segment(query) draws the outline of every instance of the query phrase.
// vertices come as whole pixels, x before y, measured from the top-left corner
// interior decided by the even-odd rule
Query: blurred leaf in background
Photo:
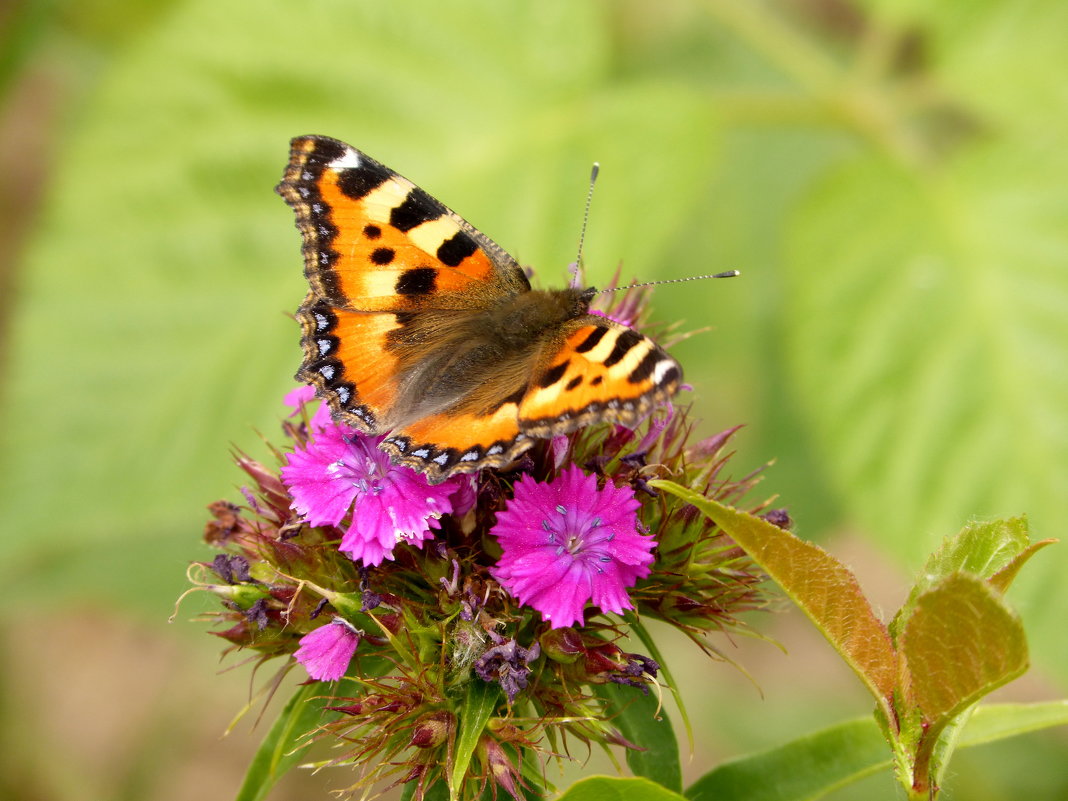
[[[1049,0],[1021,4],[818,0],[644,0],[371,4],[326,0],[298,3],[197,0],[63,5],[23,0],[0,14],[3,161],[4,357],[0,562],[11,609],[78,603],[108,615],[162,621],[181,587],[187,560],[206,557],[198,542],[205,503],[237,492],[228,447],[257,448],[256,430],[273,434],[299,357],[297,326],[289,317],[303,295],[298,239],[288,211],[274,192],[291,136],[316,132],[347,140],[427,188],[556,286],[574,255],[589,164],[603,164],[586,250],[588,278],[603,285],[621,260],[625,276],[649,280],[738,268],[741,280],[660,288],[654,305],[661,322],[715,328],[676,347],[709,432],[745,422],[739,463],[748,467],[777,459],[765,486],[789,506],[805,537],[854,531],[909,570],[918,568],[938,535],[976,516],[1029,514],[1036,537],[1059,536],[1060,502],[1068,489],[1068,157],[1064,153],[1068,6]],[[1040,678],[1068,685],[1066,552],[1057,548],[1014,588]],[[778,712],[752,694],[723,715],[712,667],[699,663],[709,702],[698,705],[718,757],[779,742],[834,719],[834,688],[788,733],[769,723]],[[1062,745],[1049,738],[1048,783],[1033,798],[1068,784]],[[974,781],[975,798],[1003,798],[995,782]],[[114,797],[114,786],[100,779],[99,798]]]

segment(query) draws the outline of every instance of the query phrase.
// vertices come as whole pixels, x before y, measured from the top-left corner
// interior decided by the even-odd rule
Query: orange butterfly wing
[[[585,312],[593,290],[532,291],[521,267],[497,244],[411,182],[352,147],[328,137],[309,136],[292,139],[289,165],[277,190],[295,211],[310,291],[299,311],[304,359],[296,378],[313,384],[337,418],[369,434],[389,434],[380,446],[395,459],[425,473],[430,481],[514,461],[538,439],[564,433],[601,420],[631,425],[678,389],[682,374],[678,364],[650,339],[612,320]]]
[[[277,190],[295,211],[302,238],[305,269],[313,294],[338,308],[372,312],[410,311],[424,308],[455,309],[485,307],[501,296],[530,290],[530,286],[521,268],[507,253],[464,220],[414,184],[368,156],[337,140],[314,135],[292,139],[290,161]]]
[[[395,408],[402,397],[397,381],[413,364],[412,348],[396,348],[394,340],[403,333],[405,316],[430,310],[459,312],[490,306],[502,297],[529,291],[530,285],[519,265],[502,249],[453,212],[406,179],[352,147],[328,137],[306,136],[292,139],[289,163],[277,190],[294,210],[311,291],[296,315],[302,327],[304,359],[296,378],[314,385],[338,418],[369,434],[384,433],[400,410]]]
[[[658,403],[668,400],[680,387],[682,372],[678,363],[651,339],[620,323],[599,315],[589,314],[569,322],[563,329],[561,340],[544,350],[542,362],[518,408],[520,429],[530,437],[548,437],[576,430],[596,421],[609,421],[625,425],[635,425]]]
[[[678,391],[682,376],[680,365],[651,339],[619,323],[599,315],[587,314],[567,322],[543,347],[535,365],[532,361],[527,385],[487,415],[443,413],[428,417],[391,434],[381,445],[396,459],[428,474],[431,481],[442,480],[454,473],[471,472],[482,467],[499,467],[511,463],[539,439],[565,434],[601,420],[631,426],[641,421],[656,404],[667,400]]]

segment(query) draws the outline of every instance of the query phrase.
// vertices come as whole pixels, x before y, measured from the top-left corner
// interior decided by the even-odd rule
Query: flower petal
[[[621,613],[633,607],[626,590],[647,574],[653,558],[654,538],[638,533],[637,514],[640,504],[629,487],[616,487],[610,483],[598,490],[596,478],[573,466],[565,470],[552,482],[539,484],[526,475],[513,486],[513,497],[499,514],[491,531],[501,543],[502,556],[491,574],[522,603],[533,607],[556,628],[582,623],[584,607],[589,600],[603,612]]]
[[[335,617],[332,622],[316,629],[301,638],[299,647],[293,655],[303,665],[311,678],[323,681],[334,681],[343,677],[360,641],[360,632],[341,618]]]

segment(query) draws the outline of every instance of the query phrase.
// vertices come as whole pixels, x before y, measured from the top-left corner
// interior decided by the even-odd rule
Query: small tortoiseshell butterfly
[[[613,320],[588,312],[596,289],[533,290],[521,266],[498,245],[417,186],[351,146],[324,136],[293,138],[288,166],[277,191],[295,211],[310,291],[296,315],[302,327],[303,362],[296,379],[314,385],[337,419],[369,434],[388,434],[381,444],[395,462],[412,466],[435,484],[454,474],[508,465],[540,439],[564,434],[601,420],[630,426],[678,390],[682,372],[677,362],[649,338]]]

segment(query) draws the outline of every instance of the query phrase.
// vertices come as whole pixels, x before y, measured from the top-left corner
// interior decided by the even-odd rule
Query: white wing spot
[[[669,360],[661,360],[655,366],[653,374],[653,384],[661,384],[664,376],[674,368],[674,362]]]
[[[338,172],[347,169],[359,167],[361,163],[360,154],[352,148],[346,148],[344,154],[329,164],[330,168]]]

